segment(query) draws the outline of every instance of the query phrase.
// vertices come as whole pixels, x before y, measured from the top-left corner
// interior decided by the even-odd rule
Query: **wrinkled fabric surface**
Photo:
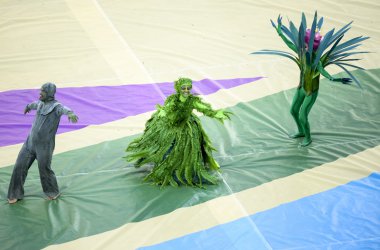
[[[373,0],[356,2],[338,1],[288,1],[284,2],[242,1],[151,1],[75,0],[36,1],[0,1],[0,217],[0,249],[296,249],[377,249],[379,244],[379,201],[380,117],[380,63],[378,59],[380,38],[379,3]],[[152,116],[156,104],[162,104],[173,91],[173,79],[188,77],[194,80],[192,91],[215,109],[225,109],[235,114],[224,125],[198,113],[201,124],[216,150],[212,155],[220,166],[218,185],[208,185],[203,189],[185,186],[160,188],[142,181],[150,170],[148,165],[137,169],[123,159],[127,145],[143,133],[146,121]],[[343,40],[362,35],[371,37],[362,44],[362,50],[372,53],[360,55],[358,64],[366,69],[349,71],[362,82],[362,88],[328,81],[321,76],[317,101],[310,112],[309,119],[313,142],[307,149],[298,147],[300,139],[290,139],[288,135],[298,130],[289,112],[299,79],[298,68],[286,59],[273,56],[254,56],[249,53],[267,48],[285,50],[284,45],[273,30],[269,19],[275,20],[281,13],[284,23],[293,19],[297,27],[301,11],[310,20],[316,10],[324,19],[323,35],[329,30],[354,21],[348,35]],[[33,163],[26,178],[24,199],[11,207],[7,202],[7,190],[15,162],[33,122],[35,110],[24,116],[25,105],[37,99],[40,87],[47,82],[55,82],[58,90],[54,98],[72,109],[81,118],[77,124],[68,123],[66,117],[61,118],[51,165],[62,194],[58,200],[47,201],[41,187],[37,163]],[[349,77],[338,68],[330,67],[329,72],[335,77]]]

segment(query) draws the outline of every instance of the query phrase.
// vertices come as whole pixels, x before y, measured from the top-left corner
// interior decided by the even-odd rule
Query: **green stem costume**
[[[208,169],[213,170],[218,170],[219,166],[212,156],[212,151],[215,150],[212,146],[210,140],[202,127],[200,120],[192,111],[195,109],[205,115],[223,122],[224,119],[229,119],[229,112],[222,110],[213,110],[210,105],[204,102],[198,97],[190,94],[192,80],[185,78],[181,78],[175,82],[175,86],[177,93],[172,95],[167,98],[163,107],[158,105],[157,110],[147,122],[143,135],[130,143],[126,150],[127,154],[126,159],[130,162],[136,162],[134,166],[138,167],[147,163],[153,163],[154,167],[150,173],[145,179],[159,185],[168,185],[177,186],[180,184],[202,186],[203,183],[216,184],[217,178],[208,173]]]
[[[350,23],[346,25],[334,34],[334,29],[327,32],[323,38],[317,30],[321,29],[324,20],[321,17],[317,23],[317,13],[315,13],[311,29],[307,29],[306,19],[303,13],[300,26],[298,31],[293,23],[289,20],[289,28],[283,25],[281,21],[281,15],[277,20],[277,25],[271,20],[273,26],[281,38],[290,49],[298,55],[295,56],[285,51],[271,50],[262,50],[251,54],[266,54],[283,56],[295,62],[300,70],[300,81],[295,93],[291,107],[290,112],[294,119],[298,129],[297,133],[291,136],[292,138],[305,137],[300,146],[307,146],[312,142],[310,132],[310,127],[308,119],[308,115],[316,100],[318,95],[320,76],[321,75],[332,81],[340,82],[345,84],[351,82],[351,78],[334,78],[324,69],[327,65],[334,64],[341,68],[360,86],[359,82],[346,68],[346,66],[361,69],[360,67],[350,64],[350,62],[360,60],[355,58],[354,59],[348,58],[352,55],[369,52],[349,52],[359,46],[361,41],[368,39],[368,37],[355,37],[339,45],[345,33],[350,29]],[[331,46],[325,53],[324,51]]]

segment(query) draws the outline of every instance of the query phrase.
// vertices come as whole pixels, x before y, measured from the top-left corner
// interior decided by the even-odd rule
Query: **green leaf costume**
[[[202,127],[200,120],[192,111],[195,109],[205,115],[223,122],[223,120],[228,119],[231,113],[223,110],[213,110],[210,105],[202,101],[201,98],[190,94],[190,90],[192,86],[192,80],[187,78],[179,78],[175,83],[175,88],[177,93],[169,96],[166,100],[164,106],[157,105],[157,110],[147,122],[143,135],[130,143],[126,150],[127,154],[126,158],[128,162],[135,162],[135,166],[139,167],[144,164],[151,163],[155,164],[152,170],[144,179],[159,185],[165,186],[166,185],[178,186],[180,184],[202,187],[203,183],[216,184],[217,178],[209,173],[208,170],[218,170],[219,166],[212,156],[213,147],[210,140]]]
[[[279,55],[287,58],[296,63],[300,70],[300,77],[299,84],[294,97],[290,111],[298,127],[298,132],[290,137],[294,138],[305,137],[300,146],[307,146],[312,142],[310,132],[310,126],[308,120],[308,115],[318,96],[319,82],[321,74],[331,81],[340,82],[346,84],[354,80],[356,84],[360,87],[360,83],[346,68],[347,66],[359,69],[364,69],[351,64],[352,61],[361,60],[356,58],[350,58],[350,56],[369,52],[350,52],[362,44],[359,43],[369,38],[361,36],[353,38],[343,43],[339,44],[344,35],[350,28],[351,22],[346,25],[335,33],[333,29],[326,33],[323,37],[319,32],[323,24],[323,17],[317,20],[317,12],[315,12],[314,18],[310,29],[307,29],[306,16],[302,13],[301,23],[298,31],[292,21],[289,21],[289,28],[282,24],[282,18],[280,15],[277,20],[277,25],[271,20],[272,25],[276,30],[278,34],[285,43],[296,55],[284,51],[272,50],[263,50],[251,53],[254,54]],[[328,66],[333,64],[341,68],[351,77],[349,78],[334,78],[324,69]]]

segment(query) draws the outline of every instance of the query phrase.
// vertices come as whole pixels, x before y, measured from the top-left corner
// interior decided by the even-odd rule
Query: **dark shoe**
[[[311,144],[312,141],[311,138],[304,138],[304,139],[300,144],[300,146],[305,147]]]
[[[294,139],[297,138],[304,137],[305,135],[303,133],[299,132],[294,134],[289,135],[289,137]]]

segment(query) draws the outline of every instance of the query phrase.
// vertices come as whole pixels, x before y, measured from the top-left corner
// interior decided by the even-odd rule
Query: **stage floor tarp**
[[[344,1],[294,1],[272,2],[236,1],[136,1],[84,0],[24,1],[0,1],[0,194],[0,249],[227,249],[378,249],[380,244],[380,66],[378,58],[380,39],[379,4],[375,1],[348,2]],[[235,114],[223,125],[215,120],[201,116],[202,123],[217,151],[213,154],[221,167],[218,185],[209,185],[203,189],[185,186],[160,188],[142,181],[151,166],[137,169],[123,159],[128,143],[141,134],[156,105],[173,92],[172,82],[180,77],[191,77],[194,81],[194,91],[215,108],[224,108]],[[353,20],[352,28],[344,39],[363,35],[371,37],[360,48],[371,53],[361,55],[358,64],[367,69],[350,71],[361,81],[362,88],[331,82],[322,77],[318,98],[309,116],[313,140],[309,148],[298,147],[300,140],[289,139],[288,135],[297,129],[289,112],[299,75],[296,64],[277,56],[254,56],[249,53],[262,49],[287,49],[270,24],[280,14],[298,24],[303,10],[310,20],[316,9],[325,20],[323,34],[333,27],[339,28]],[[24,105],[38,98],[38,88],[47,81],[55,82],[58,88],[57,99],[74,110],[79,116],[79,123],[71,124],[62,116],[52,163],[62,194],[57,200],[47,201],[42,191],[36,162],[32,165],[25,183],[25,198],[14,205],[7,204],[7,191],[14,163],[31,126],[35,113],[23,114]],[[330,67],[329,72],[339,77],[348,77],[338,68]]]

